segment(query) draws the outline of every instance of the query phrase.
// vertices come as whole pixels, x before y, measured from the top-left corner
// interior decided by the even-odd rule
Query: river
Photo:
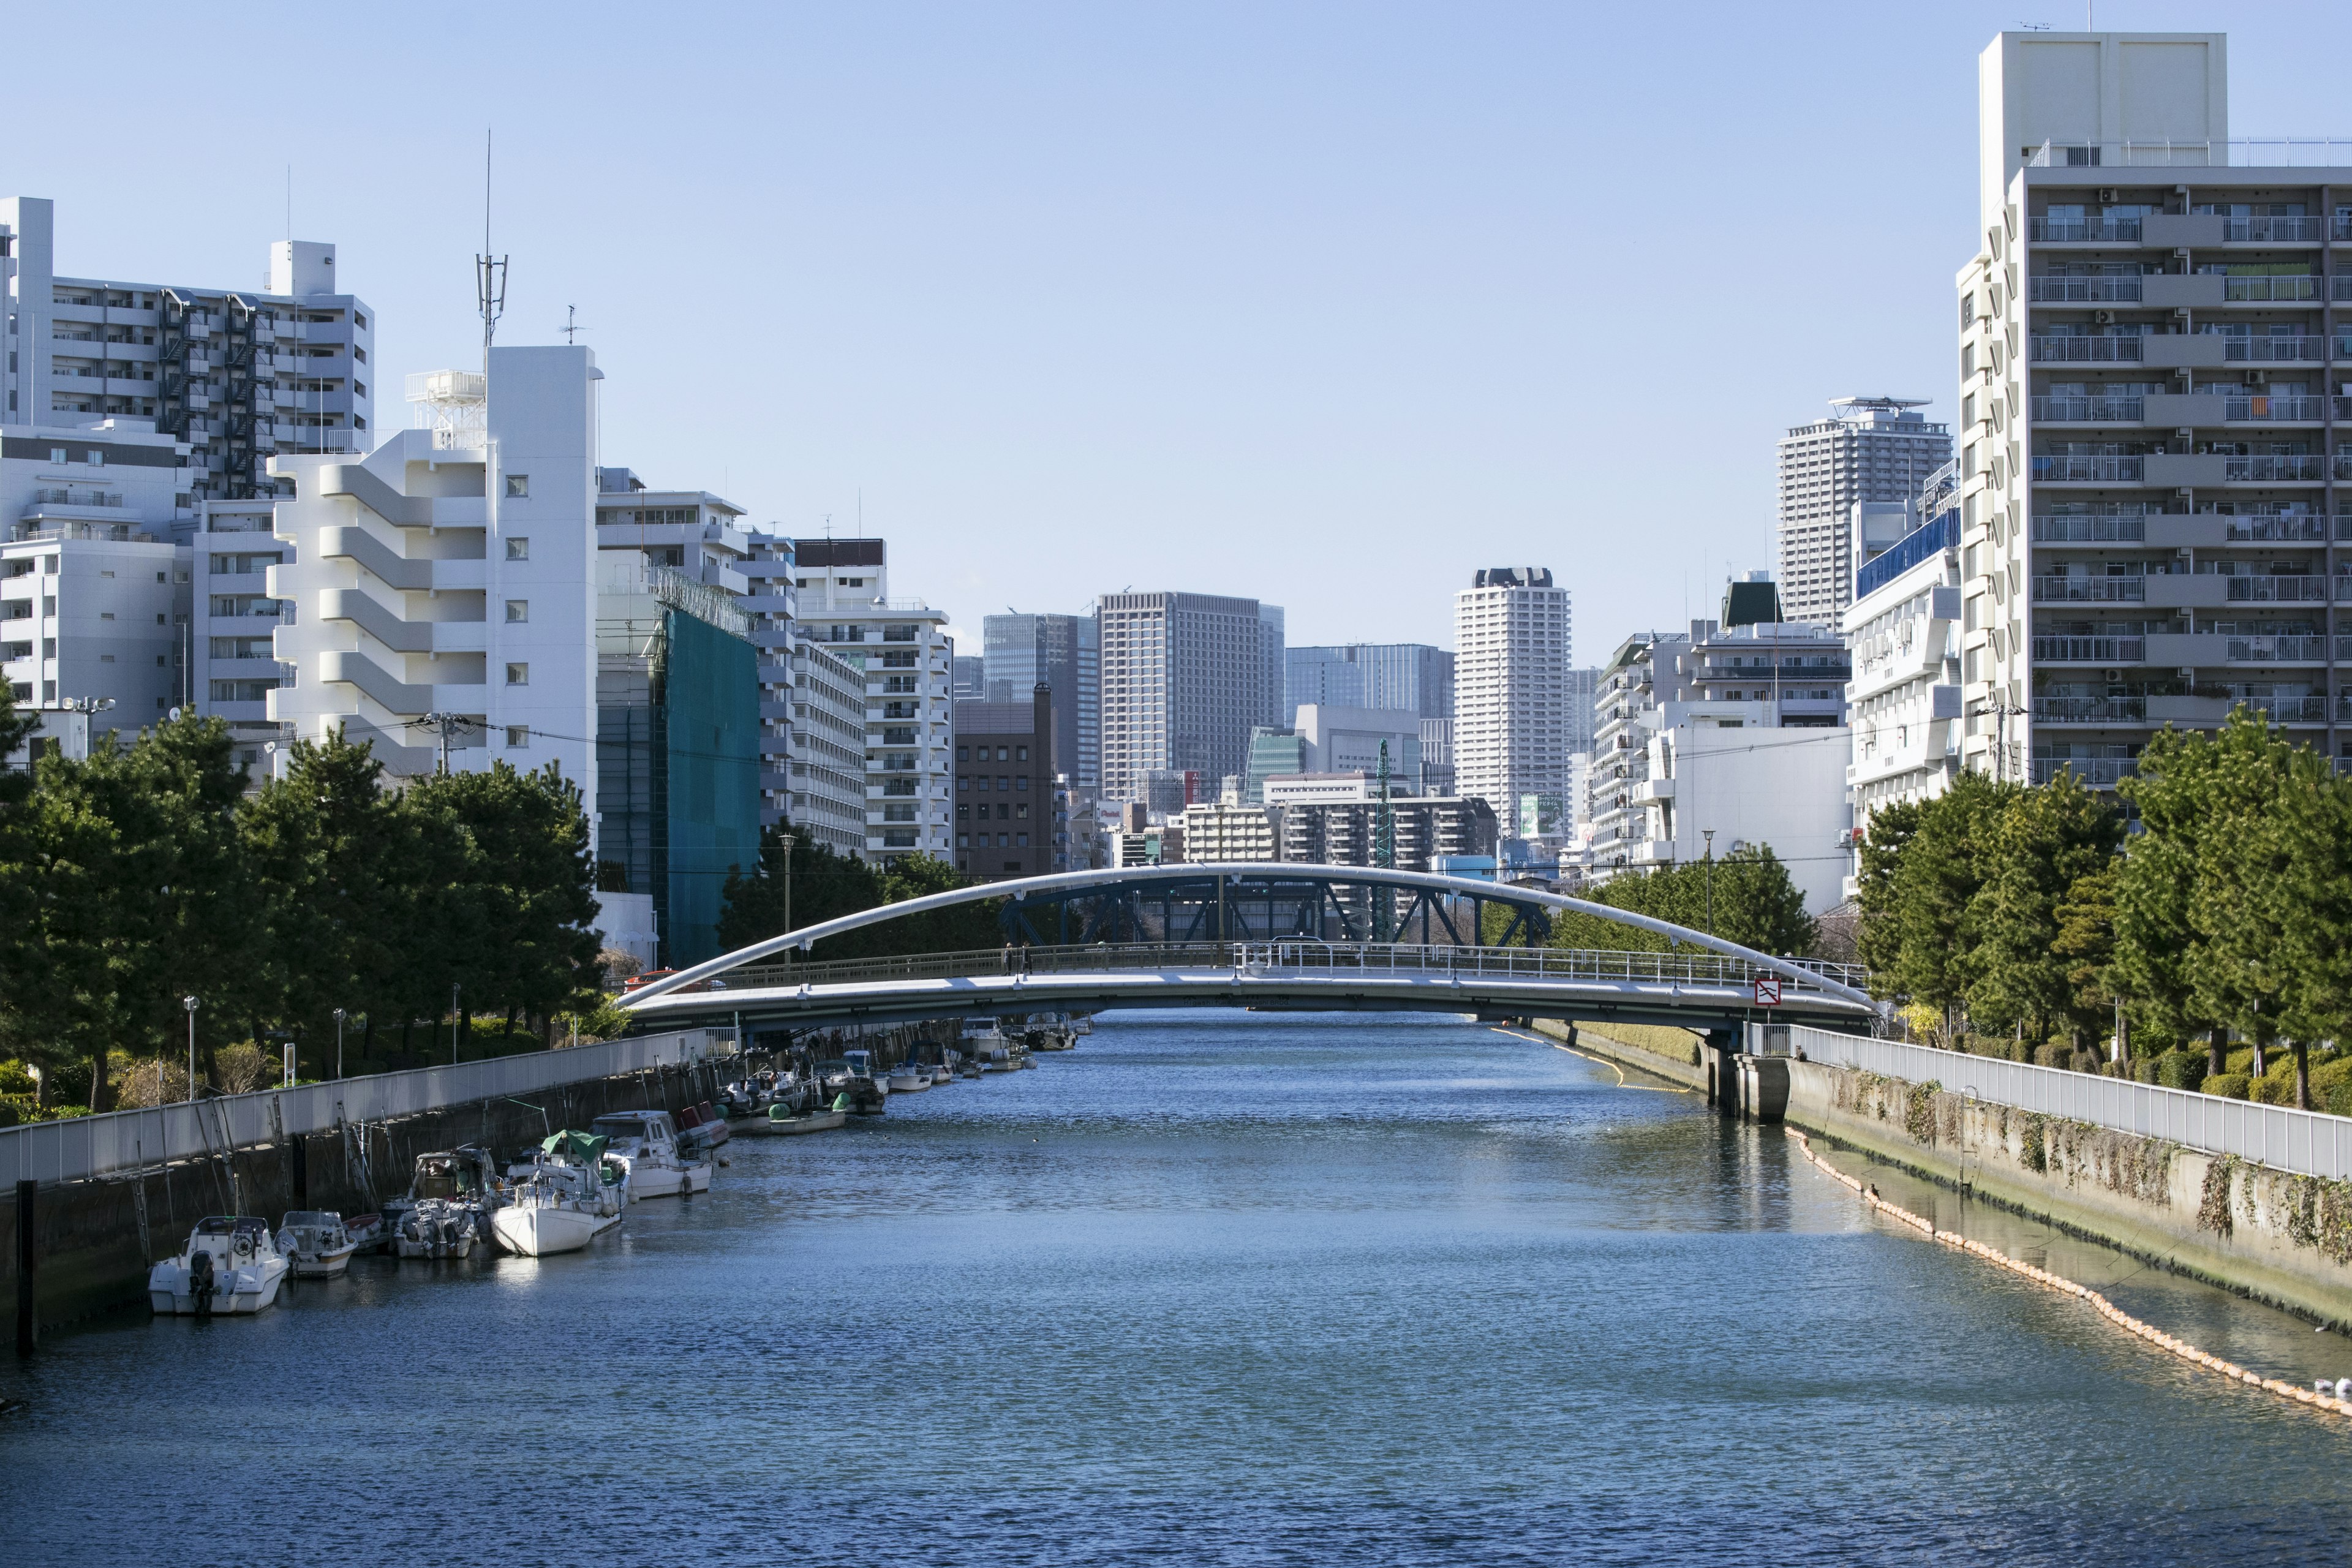
[[[250,1321],[122,1321],[49,1338],[33,1364],[0,1363],[0,1395],[31,1401],[0,1428],[0,1559],[16,1563],[1286,1563],[2334,1561],[2345,1555],[2349,1424],[2222,1384],[2123,1335],[2084,1307],[1869,1216],[1775,1130],[1724,1125],[1691,1095],[1622,1086],[1613,1068],[1458,1019],[1238,1015],[1118,1015],[1038,1070],[895,1099],[886,1119],[817,1138],[734,1142],[710,1194],[641,1205],[587,1256],[435,1266],[370,1259]],[[2210,1349],[2286,1378],[2352,1372],[2352,1342],[1981,1206],[1972,1222]]]

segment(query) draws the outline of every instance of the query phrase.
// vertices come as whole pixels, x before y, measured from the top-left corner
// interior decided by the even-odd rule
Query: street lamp
[[[454,982],[451,989],[452,1037],[452,1066],[458,1064],[463,1015],[460,1009],[461,984]]]
[[[1706,929],[1710,936],[1714,934],[1714,928],[1712,891],[1712,839],[1717,830],[1708,828],[1701,830],[1705,840],[1706,879]]]
[[[339,1007],[331,1011],[336,1027],[336,1079],[343,1078],[343,1026],[346,1016],[345,1009]]]
[[[793,929],[791,908],[792,857],[796,842],[795,835],[781,834],[777,838],[782,853],[783,865],[782,886],[782,921],[787,935]],[[784,964],[789,967],[791,949],[788,945],[783,953]]]
[[[196,1076],[195,1071],[195,1015],[200,1005],[199,998],[192,994],[181,998],[187,1016],[188,1050],[188,1100],[192,1103],[195,1097]]]

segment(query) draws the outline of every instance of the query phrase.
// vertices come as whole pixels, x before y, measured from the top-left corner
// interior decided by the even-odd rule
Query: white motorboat
[[[373,1240],[381,1222],[376,1215],[367,1215],[360,1235],[335,1211],[289,1211],[282,1219],[278,1237],[280,1253],[288,1258],[292,1275],[299,1279],[330,1279],[345,1274],[352,1257]]]
[[[933,1080],[930,1068],[927,1065],[909,1061],[889,1070],[887,1080],[887,1091],[893,1094],[920,1092],[931,1088]]]
[[[608,1139],[607,1153],[626,1163],[631,1201],[661,1196],[687,1195],[709,1189],[713,1166],[709,1160],[694,1158],[680,1149],[677,1128],[667,1111],[639,1110],[611,1113],[595,1119],[591,1133]]]
[[[951,1060],[958,1054],[949,1050],[943,1054],[943,1059],[929,1068],[933,1087],[950,1085],[954,1079],[955,1074]]]
[[[409,1193],[385,1205],[383,1215],[393,1250],[403,1258],[461,1258],[468,1255],[476,1239],[488,1237],[490,1215],[508,1200],[493,1155],[478,1145],[420,1154],[415,1161]]]
[[[289,1262],[263,1219],[250,1216],[210,1216],[198,1221],[182,1255],[153,1265],[148,1284],[152,1309],[158,1315],[251,1315],[272,1306],[289,1270]]]
[[[748,1136],[782,1136],[814,1132],[837,1129],[845,1124],[847,1113],[842,1110],[819,1108],[797,1113],[788,1111],[780,1102],[766,1119],[747,1123],[738,1131]]]
[[[1002,1032],[997,1019],[992,1016],[964,1020],[961,1032],[961,1040],[983,1051],[1002,1043]]]
[[[425,1198],[410,1205],[398,1223],[393,1244],[399,1258],[436,1260],[459,1260],[469,1256],[483,1223],[476,1209],[461,1202],[440,1198]]]
[[[619,1224],[627,1195],[625,1162],[606,1158],[606,1138],[566,1130],[545,1140],[529,1171],[514,1183],[512,1202],[491,1215],[491,1235],[500,1250],[521,1256],[537,1257],[583,1249],[597,1236]]]

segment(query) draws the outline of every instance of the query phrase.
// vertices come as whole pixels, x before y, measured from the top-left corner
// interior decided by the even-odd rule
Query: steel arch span
[[[1761,952],[1692,929],[1566,895],[1438,874],[1296,863],[1144,867],[1065,873],[963,888],[869,910],[770,938],[656,980],[623,998],[618,1005],[648,1024],[674,1026],[689,1018],[827,1022],[1144,1005],[1333,1006],[1527,1013],[1684,1022],[1752,1015],[1759,980],[1780,994],[1782,1018],[1846,1026],[1880,1020],[1885,1009],[1860,984],[1860,972]],[[808,950],[826,938],[930,910],[1002,899],[1004,949],[825,964],[801,960],[763,967],[760,961]],[[1477,947],[1477,916],[1487,902],[1512,908],[1511,931],[1539,941],[1553,911],[1579,911],[1666,938],[1690,953],[1591,952]],[[1466,933],[1457,914],[1461,900],[1473,904]],[[1398,942],[1418,921],[1424,942]],[[1157,910],[1156,941],[1142,940]]]

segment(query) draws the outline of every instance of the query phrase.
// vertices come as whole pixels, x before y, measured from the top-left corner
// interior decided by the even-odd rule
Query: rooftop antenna
[[[576,326],[576,305],[567,305],[567,325],[562,329],[568,344],[575,342],[576,331],[588,330]]]
[[[497,323],[504,310],[509,258],[493,256],[490,252],[492,132],[486,128],[485,147],[485,199],[483,251],[477,257],[478,302],[484,327],[483,371],[486,377],[489,367],[488,359]]]

